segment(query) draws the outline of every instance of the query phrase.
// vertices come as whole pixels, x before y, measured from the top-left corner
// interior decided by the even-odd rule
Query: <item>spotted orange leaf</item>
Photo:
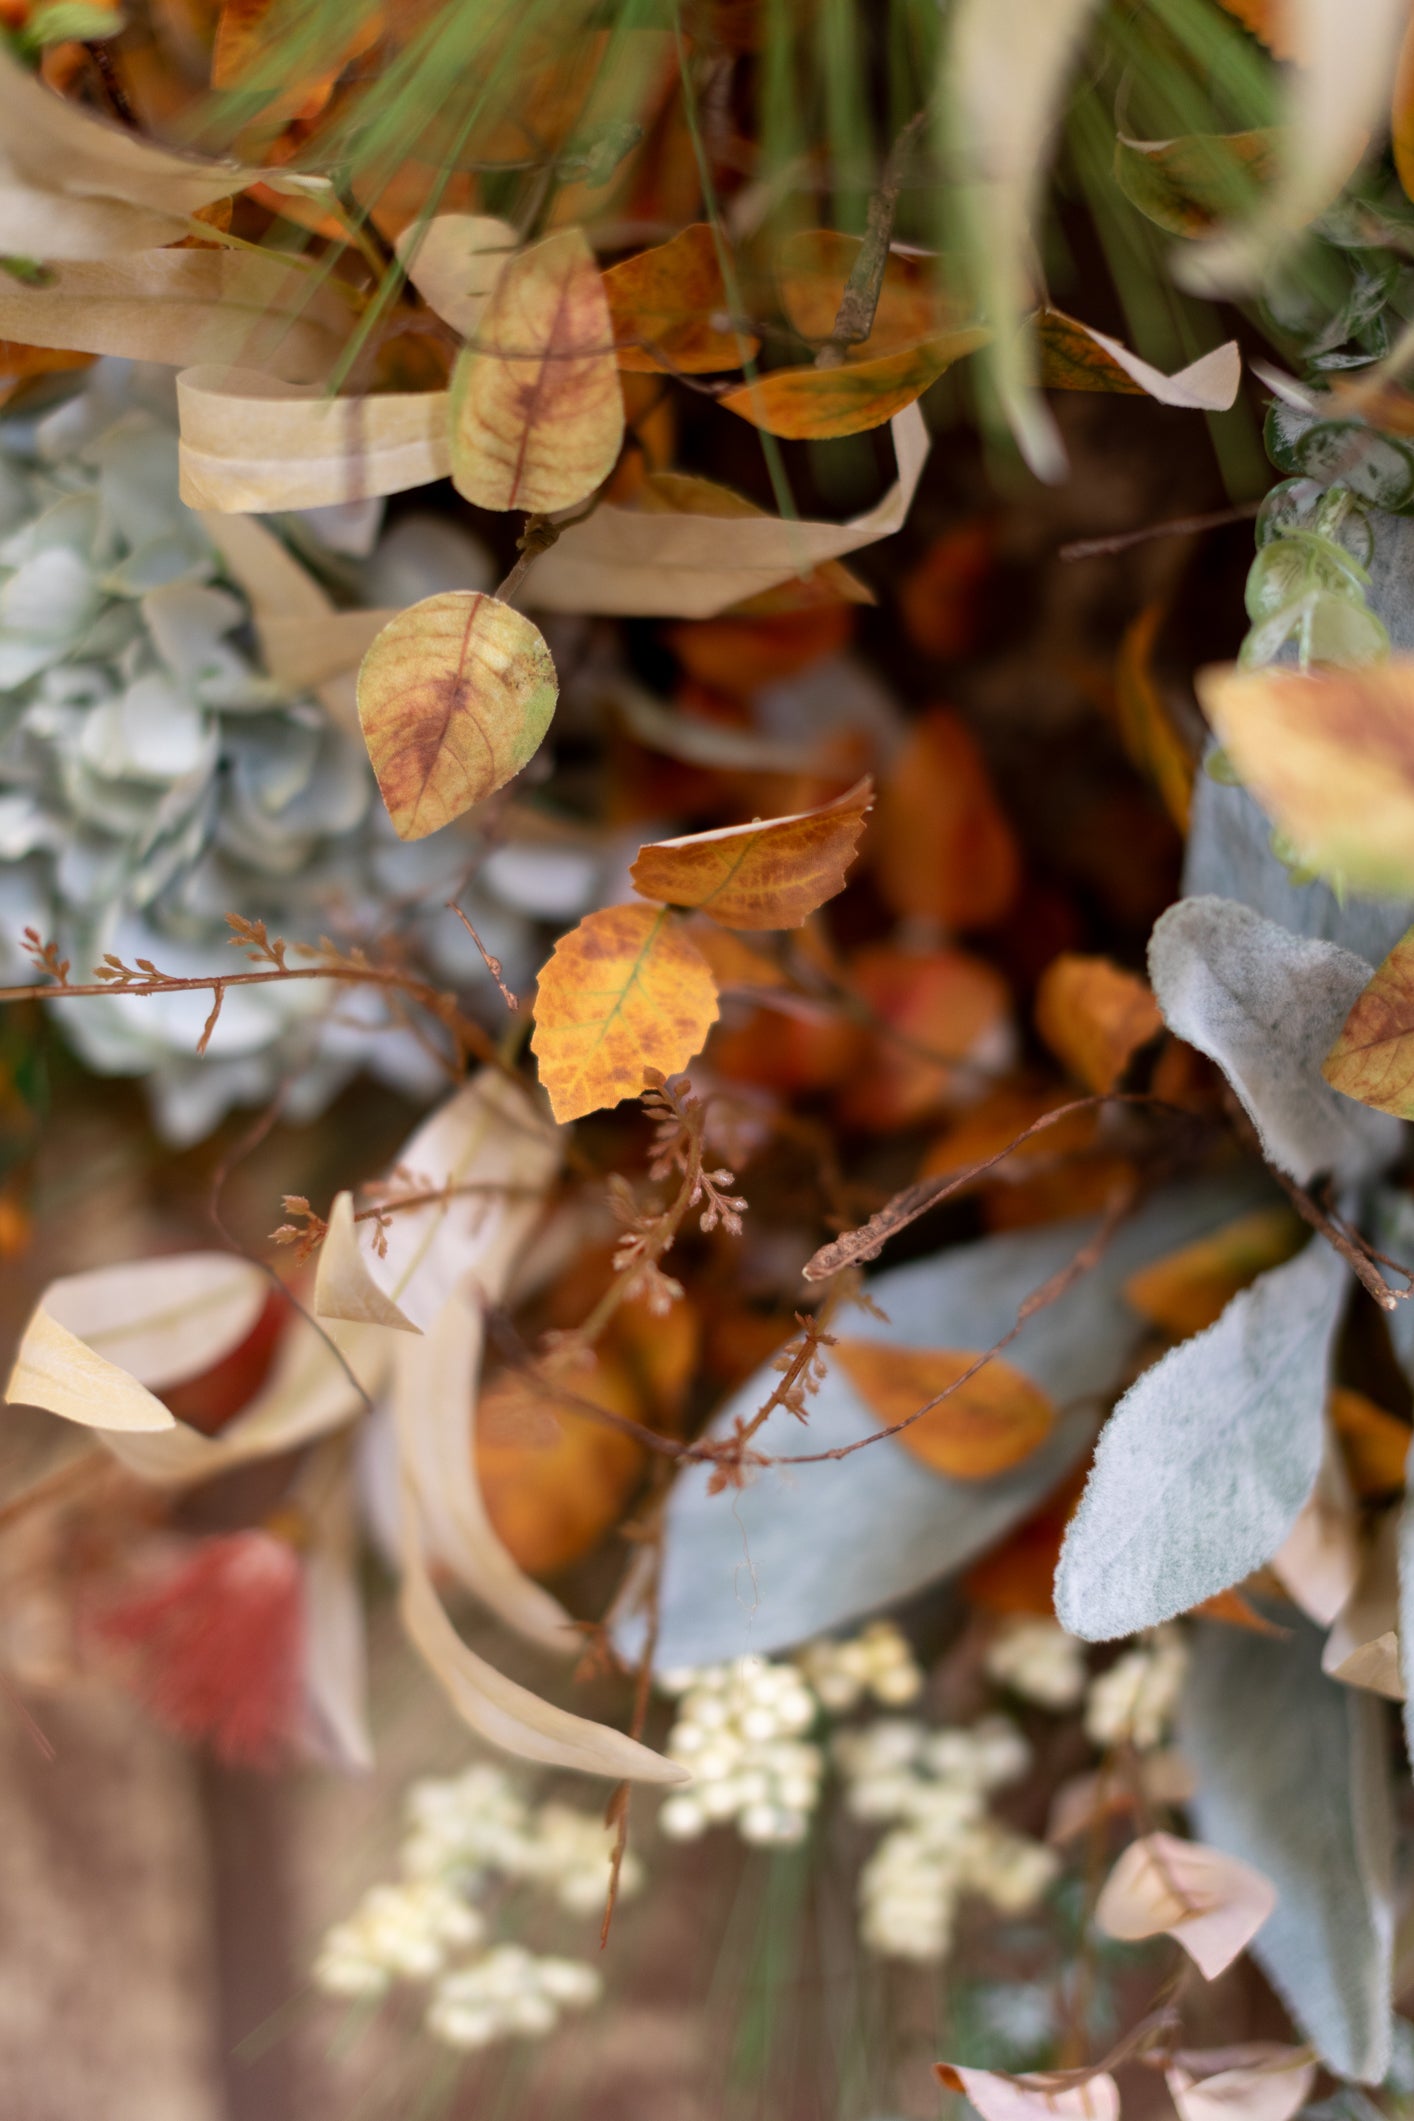
[[[964,1382],[959,1382],[980,1358],[976,1351],[906,1349],[881,1342],[842,1340],[832,1353],[872,1412],[885,1427],[904,1420],[942,1393],[948,1394],[895,1439],[934,1471],[953,1479],[982,1480],[1003,1473],[1030,1456],[1051,1433],[1056,1413],[1049,1396],[1016,1368],[995,1357]]]
[[[1162,1016],[1144,980],[1101,957],[1064,952],[1047,967],[1037,991],[1036,1022],[1040,1035],[1069,1071],[1094,1093],[1111,1092],[1136,1052],[1162,1029]]]
[[[510,606],[482,593],[455,591],[432,596],[402,611],[376,636],[360,668],[357,693],[360,723],[379,787],[399,837],[414,841],[436,831],[507,782],[531,758],[547,731],[557,698],[557,682],[549,650],[534,623]]]
[[[671,1075],[698,1053],[717,1014],[717,991],[709,966],[669,909],[647,905],[625,904],[594,911],[562,939],[540,974],[532,1045],[556,1119],[563,1122],[639,1093],[650,1068]]]
[[[964,326],[868,359],[844,362],[834,367],[803,366],[778,369],[725,393],[718,403],[762,430],[787,439],[832,439],[880,426],[916,399],[954,363],[987,342],[990,333],[981,326]]]
[[[620,368],[634,373],[670,370],[692,374],[738,368],[758,350],[759,339],[731,330],[726,313],[728,300],[716,238],[710,224],[696,222],[669,241],[624,260],[604,273],[604,284],[612,318]]]
[[[805,813],[714,830],[643,846],[630,871],[634,886],[645,898],[704,911],[728,928],[770,930],[801,926],[815,909],[842,889],[874,791],[868,777],[831,803]]]
[[[1414,932],[1412,928],[1385,958],[1353,1006],[1339,1036],[1323,1063],[1322,1074],[1336,1090],[1362,1103],[1402,1119],[1414,1119]]]
[[[1214,1324],[1232,1299],[1262,1273],[1291,1259],[1308,1239],[1304,1224],[1283,1205],[1254,1211],[1161,1258],[1130,1276],[1124,1286],[1125,1300],[1149,1322],[1177,1338],[1185,1338]]]
[[[476,342],[459,355],[451,385],[451,450],[453,483],[466,499],[488,509],[548,512],[571,506],[593,492],[613,469],[623,437],[624,414],[609,306],[601,276],[583,232],[568,227],[549,236],[505,264],[480,320]]]

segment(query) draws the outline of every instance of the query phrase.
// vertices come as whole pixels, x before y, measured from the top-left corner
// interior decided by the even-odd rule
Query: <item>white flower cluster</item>
[[[352,1998],[377,1998],[396,1980],[428,1980],[442,1970],[450,1951],[477,1945],[485,1932],[481,1916],[459,1893],[438,1881],[426,1879],[403,1884],[375,1886],[366,1894],[353,1915],[327,1932],[314,1968],[314,1983],[327,1994]]]
[[[563,2010],[585,2008],[599,1998],[603,1985],[596,1970],[584,1962],[555,1957],[538,1957],[516,1944],[496,1946],[479,1959],[442,1977],[437,1983],[425,2019],[428,2030],[445,2043],[460,2049],[477,2049],[505,2037],[538,2037],[552,2032]]]
[[[1038,1706],[1057,1711],[1073,1707],[1085,1692],[1087,1675],[1084,1645],[1052,1619],[1019,1615],[1004,1624],[988,1647],[984,1666],[989,1677],[1023,1699]]]
[[[442,1879],[473,1891],[486,1873],[539,1885],[573,1913],[589,1914],[603,1907],[609,1886],[613,1835],[598,1816],[553,1801],[537,1807],[527,1804],[503,1770],[481,1763],[455,1779],[422,1781],[411,1788],[407,1801],[410,1830],[403,1849],[403,1868],[412,1877]],[[632,1896],[643,1883],[642,1862],[628,1849],[618,1878],[620,1898]]]
[[[426,2021],[429,2031],[450,2045],[470,2049],[500,2038],[548,2033],[563,2009],[587,2007],[600,1993],[599,1975],[585,1963],[557,1957],[538,1957],[515,1943],[497,1944],[468,1962],[462,1956],[486,1938],[486,1918],[474,1901],[495,1878],[539,1885],[576,1914],[603,1906],[610,1879],[612,1836],[599,1817],[556,1802],[531,1806],[502,1769],[478,1764],[454,1779],[420,1781],[407,1794],[408,1831],[400,1854],[404,1882],[371,1888],[351,1917],[328,1930],[312,1974],[317,1987],[333,1997],[376,2000],[396,1981],[435,1981]],[[626,1851],[620,1875],[620,1895],[633,1893],[642,1882],[642,1864]]]
[[[889,1708],[906,1707],[917,1699],[923,1687],[923,1675],[904,1636],[893,1622],[882,1619],[867,1626],[859,1636],[846,1640],[822,1639],[806,1645],[794,1658],[824,1708],[831,1713],[847,1713],[868,1697]]]
[[[948,1956],[958,1902],[966,1893],[981,1896],[1002,1912],[1015,1915],[1034,1905],[1052,1883],[1059,1866],[1046,1846],[1000,1825],[987,1811],[988,1793],[1018,1779],[1029,1765],[1030,1751],[1017,1729],[1004,1717],[990,1717],[969,1728],[930,1730],[917,1720],[892,1718],[836,1735],[833,1755],[847,1782],[847,1809],[862,1822],[897,1822],[881,1841],[860,1876],[861,1932],[865,1946],[882,1956],[937,1962]]]
[[[762,1845],[799,1843],[805,1835],[818,1801],[825,1756],[806,1736],[818,1718],[820,1703],[794,1665],[745,1655],[729,1665],[664,1675],[661,1685],[680,1697],[677,1719],[666,1743],[667,1754],[692,1770],[694,1787],[665,1801],[658,1815],[661,1830],[673,1839],[694,1839],[712,1826],[734,1821],[743,1840]]]
[[[1181,1630],[1166,1624],[1123,1654],[1091,1683],[1085,1711],[1085,1731],[1095,1745],[1108,1747],[1127,1742],[1141,1752],[1152,1750],[1163,1741],[1177,1706],[1188,1666],[1188,1649]]]

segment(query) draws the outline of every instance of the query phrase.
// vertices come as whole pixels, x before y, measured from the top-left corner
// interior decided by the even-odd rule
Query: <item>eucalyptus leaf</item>
[[[1032,1509],[1083,1451],[1094,1425],[1078,1408],[1035,1455],[999,1479],[961,1482],[932,1473],[895,1440],[883,1439],[841,1461],[763,1467],[740,1493],[708,1494],[710,1468],[693,1465],[679,1476],[668,1505],[657,1661],[660,1668],[718,1662],[747,1651],[780,1649],[899,1600],[964,1565]],[[1063,1405],[1104,1398],[1113,1391],[1142,1336],[1142,1322],[1123,1300],[1123,1283],[1136,1269],[1227,1221],[1255,1201],[1250,1182],[1206,1183],[1166,1190],[1118,1231],[1099,1263],[1058,1301],[1030,1318],[1004,1357]],[[1010,1330],[1021,1302],[1069,1262],[1096,1227],[1089,1220],[985,1239],[885,1273],[869,1282],[870,1297],[887,1313],[887,1322],[853,1307],[832,1328],[844,1337],[915,1347],[986,1348]],[[860,1442],[880,1427],[842,1370],[832,1365],[803,1425],[782,1409],[770,1416],[752,1447],[786,1459]],[[722,1437],[765,1402],[779,1376],[768,1363],[717,1413],[709,1433]],[[618,1630],[619,1649],[634,1656],[642,1642],[642,1621],[634,1617]]]
[[[1108,1640],[1165,1621],[1240,1581],[1275,1555],[1313,1489],[1320,1468],[1331,1345],[1349,1280],[1348,1270],[1324,1242],[1316,1240],[1233,1298],[1215,1325],[1179,1344],[1130,1386],[1101,1437],[1089,1483],[1067,1536],[1056,1578],[1056,1610],[1064,1626],[1087,1640]]]
[[[1169,1028],[1220,1065],[1254,1123],[1268,1159],[1302,1184],[1322,1170],[1348,1181],[1368,1177],[1399,1155],[1401,1124],[1341,1096],[1322,1079],[1321,1065],[1355,1001],[1373,975],[1372,965],[1336,944],[1297,937],[1236,901],[1205,896],[1183,899],[1160,918],[1150,939],[1149,964],[1152,985]]]
[[[1393,1926],[1391,1805],[1385,1708],[1373,1695],[1329,1681],[1320,1670],[1321,1634],[1297,1618],[1282,1640],[1213,1625],[1201,1628],[1180,1719],[1180,1745],[1197,1772],[1198,1790],[1190,1808],[1202,1839],[1256,1867],[1278,1888],[1278,1905],[1250,1946],[1254,1956],[1325,2063],[1339,2074],[1377,2083],[1389,2068]]]

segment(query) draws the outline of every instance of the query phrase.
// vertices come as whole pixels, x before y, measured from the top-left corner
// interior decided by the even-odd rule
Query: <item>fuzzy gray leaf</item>
[[[1350,895],[1342,902],[1324,881],[1298,884],[1271,849],[1272,824],[1253,797],[1242,787],[1217,782],[1200,770],[1194,783],[1191,826],[1183,875],[1183,890],[1188,897],[1211,895],[1243,903],[1295,935],[1333,942],[1376,965],[1414,922],[1414,900],[1376,901]],[[1382,519],[1376,553],[1382,552],[1386,523],[1401,519]],[[1406,646],[1414,651],[1414,637]]]
[[[1354,1180],[1372,1174],[1400,1153],[1401,1123],[1341,1096],[1321,1076],[1321,1064],[1374,970],[1364,960],[1335,944],[1297,937],[1235,901],[1201,896],[1182,900],[1162,915],[1148,946],[1151,982],[1169,1028],[1220,1065],[1253,1120],[1269,1160],[1303,1184],[1321,1170]]]
[[[1320,1463],[1331,1342],[1349,1278],[1337,1256],[1318,1239],[1294,1259],[1267,1273],[1233,1299],[1215,1325],[1178,1345],[1140,1377],[1120,1401],[1102,1435],[1085,1494],[1066,1538],[1056,1579],[1056,1610],[1066,1628],[1089,1640],[1107,1640],[1165,1621],[1239,1581],[1274,1555],[1313,1489]]]
[[[1392,1826],[1385,1708],[1373,1695],[1329,1681],[1320,1670],[1321,1635],[1299,1618],[1290,1637],[1280,1641],[1214,1625],[1201,1629],[1180,1721],[1179,1740],[1197,1775],[1199,1788],[1191,1809],[1202,1839],[1258,1868],[1278,1890],[1278,1904],[1250,1948],[1322,2060],[1338,2074],[1374,2083],[1384,2076],[1390,2060],[1392,1909]]]
[[[780,1649],[892,1603],[962,1566],[1028,1513],[1082,1452],[1094,1426],[1083,1409],[1062,1422],[1043,1449],[1007,1475],[984,1482],[957,1482],[935,1475],[893,1440],[880,1441],[842,1461],[763,1468],[740,1495],[708,1495],[708,1468],[688,1467],[674,1486],[668,1512],[657,1659],[660,1668],[718,1662],[746,1652]],[[1005,1356],[1063,1405],[1111,1394],[1141,1337],[1142,1324],[1121,1297],[1128,1274],[1252,1206],[1252,1188],[1209,1183],[1165,1192],[1121,1229],[1102,1261],[1059,1302],[1030,1319]],[[916,1347],[982,1348],[993,1344],[1013,1325],[1020,1302],[1069,1261],[1096,1226],[1087,1221],[994,1238],[884,1273],[870,1283],[870,1295],[889,1314],[887,1325],[862,1310],[844,1313],[836,1328],[843,1335]],[[879,1426],[841,1371],[834,1367],[811,1405],[806,1427],[779,1409],[759,1432],[755,1448],[784,1458],[858,1442]],[[716,1416],[710,1433],[721,1436],[764,1402],[778,1378],[765,1365]],[[615,1638],[626,1656],[638,1653],[643,1624],[626,1621]]]

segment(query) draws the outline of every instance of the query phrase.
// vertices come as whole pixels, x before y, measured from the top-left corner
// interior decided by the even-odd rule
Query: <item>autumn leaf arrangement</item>
[[[20,1701],[96,1683],[239,1770],[376,1769],[383,1607],[464,1753],[408,1785],[395,1873],[318,1915],[311,2010],[438,2044],[492,2086],[514,2041],[562,2053],[631,2005],[677,1908],[737,1957],[721,2111],[800,2107],[800,2054],[829,2050],[832,2107],[931,2113],[940,2089],[995,2121],[1113,2115],[1162,2089],[1183,2120],[1291,2121],[1324,2079],[1393,2113],[1407,2093],[1407,1688],[1414,1231],[1404,1122],[1414,1117],[1414,809],[1408,8],[1373,0],[1359,34],[1330,2],[840,6],[290,8],[12,9],[0,72],[0,885],[13,1030],[0,1047],[0,1249],[24,1285],[5,1406],[23,1468],[0,1499],[0,1673]],[[1251,408],[1280,480],[1261,498],[1245,608],[1169,683],[1187,576],[1159,566],[1055,649],[1019,617],[1024,522],[1090,451],[1099,398],[1178,462],[1210,427],[1240,516],[1253,513]],[[88,1072],[141,1079],[141,1210],[84,1231],[50,1210],[36,1077],[85,1125],[99,1098]],[[971,441],[971,410],[1028,485],[1013,502]],[[1064,255],[1078,214],[1105,251],[1108,279]],[[1090,733],[1049,737],[1045,716],[1074,694]]]

